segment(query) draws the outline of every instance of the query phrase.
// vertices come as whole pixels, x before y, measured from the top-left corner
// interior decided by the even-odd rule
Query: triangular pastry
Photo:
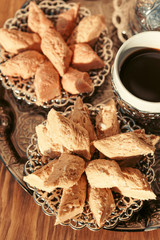
[[[53,160],[49,162],[49,163],[38,169],[32,173],[28,175],[23,177],[23,180],[31,186],[44,191],[49,192],[53,191],[55,189],[51,186],[52,187],[45,186],[45,184],[44,184],[46,180],[54,170],[55,166],[57,162],[57,160]]]
[[[48,130],[48,135],[53,141],[53,142],[61,145],[68,149],[68,150],[81,156],[87,159],[90,159],[90,144],[89,135],[86,129],[81,126],[80,125],[75,123],[71,120],[62,115],[53,109],[51,109],[48,114],[47,118],[47,122],[46,126]]]
[[[70,188],[64,189],[63,190],[62,196],[58,211],[58,215],[56,216],[56,220],[55,225],[64,222],[69,219],[71,219],[77,215],[83,212],[83,208],[85,203],[87,183],[85,175],[82,175],[82,176],[78,182]]]
[[[29,4],[28,21],[28,26],[33,32],[37,33],[41,36],[48,28],[54,28],[54,26],[52,22],[48,19],[44,13],[40,8],[35,2],[31,1]]]
[[[59,14],[57,20],[56,26],[56,30],[61,34],[65,41],[66,40],[67,40],[70,35],[75,27],[76,25],[76,21],[80,5],[80,3],[77,3],[77,4],[68,10],[64,12]]]
[[[104,61],[103,61],[89,45],[85,43],[80,43],[72,45],[70,47],[73,52],[72,63],[71,63],[73,67],[81,71],[86,72],[87,72],[94,69],[100,69],[104,67],[105,65]]]
[[[6,51],[16,54],[21,52],[25,50],[35,50],[40,51],[40,46],[41,40],[38,34],[34,33],[23,32],[19,30],[13,29],[8,29],[0,28],[0,43]]]
[[[155,150],[155,147],[152,145],[148,144],[148,142],[144,141],[144,139],[138,137],[138,135],[133,131],[134,132],[129,132],[117,134],[113,136],[108,137],[98,140],[94,141],[93,144],[96,148],[106,156],[111,159],[120,160],[138,156],[142,155],[153,154]]]
[[[130,168],[132,167],[128,167],[123,169],[122,168],[122,172],[125,182],[126,180],[127,187],[118,186],[119,192],[123,195],[129,197],[136,198],[142,200],[156,199],[156,196],[151,189],[147,180],[138,169]]]
[[[70,115],[69,118],[74,122],[79,124],[88,131],[89,136],[90,140],[91,143],[93,141],[98,138],[97,137],[95,132],[94,127],[90,119],[90,112],[86,104],[84,104],[81,98],[82,97],[77,97],[76,101],[74,105],[74,109],[72,110]]]
[[[73,31],[70,37],[67,42],[69,45],[77,43],[87,43],[92,46],[94,45],[98,38],[100,34],[106,27],[105,20],[104,16],[100,15],[90,15],[92,16],[87,16],[82,19]]]
[[[40,65],[36,72],[34,82],[35,91],[37,98],[37,104],[40,105],[43,103],[61,95],[61,89],[59,75],[57,71],[54,67],[51,62],[47,61],[44,62],[44,63]]]
[[[96,130],[98,139],[100,139],[114,135],[120,133],[120,128],[117,116],[117,111],[115,101],[112,99],[105,104],[105,105],[101,107],[96,117]]]
[[[72,55],[72,52],[64,40],[59,32],[54,29],[47,29],[41,37],[42,38],[41,45],[42,52],[44,53],[54,66],[57,70],[62,77],[67,71],[69,67]]]
[[[89,185],[88,192],[88,201],[91,211],[92,212],[95,219],[96,219],[96,223],[97,223],[99,227],[102,227],[111,214],[115,209],[116,208],[114,199],[112,193],[112,191],[108,188],[93,188],[90,186]]]
[[[38,68],[45,60],[46,59],[45,56],[34,50],[27,50],[29,51],[22,52],[10,59],[0,65],[0,69],[4,75],[16,77],[22,77],[23,79],[27,79],[34,76]]]
[[[47,132],[47,127],[42,124],[38,124],[40,125],[36,126],[37,139],[37,143],[40,151],[42,155],[52,157],[58,157],[62,154],[60,153],[68,152],[70,152],[61,145],[57,144],[54,143],[50,137],[48,137]]]
[[[78,70],[71,67],[69,67],[68,71],[64,74],[61,81],[63,88],[66,92],[68,92],[72,94],[78,94],[88,92],[92,92],[93,90],[93,84],[91,79],[88,73],[86,72],[82,72]]]
[[[123,177],[123,175],[119,166],[117,162],[113,160],[100,159],[96,159],[96,160],[89,161],[85,170],[89,184],[94,188],[110,188],[118,186],[126,187],[126,183]]]
[[[79,156],[73,155],[67,153],[63,153],[58,159],[53,171],[46,180],[44,184],[44,185],[50,189],[51,188],[68,188],[72,186],[77,183],[83,173],[85,169],[85,161],[81,158]]]

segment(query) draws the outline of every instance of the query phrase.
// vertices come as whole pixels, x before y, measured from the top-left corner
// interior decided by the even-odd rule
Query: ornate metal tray
[[[89,95],[90,96],[94,94],[95,88],[101,86],[106,80],[107,82],[107,77],[110,71],[110,63],[112,59],[113,55],[112,48],[112,41],[108,36],[108,32],[107,27],[101,34],[98,39],[94,48],[95,51],[105,63],[105,67],[100,70],[93,70],[89,71],[90,78],[92,79],[94,89],[91,93],[79,94],[84,98]],[[18,99],[23,99],[29,104],[36,104],[36,95],[34,89],[34,78],[27,79],[23,79],[19,77],[10,77],[6,76],[1,73],[0,79],[4,87],[8,89],[12,89],[14,96]],[[69,9],[75,5],[75,3],[68,3],[68,4],[61,0],[51,1],[53,0],[44,0],[39,3],[39,6],[43,11],[48,18],[55,24],[58,14]],[[6,21],[3,28],[12,29],[19,29],[22,31],[28,31],[27,23],[28,19],[28,12],[29,8],[28,5],[22,9],[18,10],[13,18]],[[62,89],[62,96],[43,103],[42,106],[46,108],[53,107],[61,107],[74,102],[77,96],[78,95],[73,95],[66,92]],[[78,24],[81,19],[86,16],[91,15],[90,10],[84,7],[80,7],[77,23]],[[7,61],[11,56],[5,52],[0,59],[1,62]]]
[[[31,138],[35,132],[35,126],[45,120],[48,110],[48,108],[39,107],[34,104],[27,104],[26,101],[18,99],[13,95],[13,91],[11,89],[7,89],[2,86],[2,82],[0,80],[0,158],[6,167],[13,176],[24,189],[25,190],[32,195],[33,191],[26,186],[22,179],[24,174],[24,165],[27,161],[26,150],[30,143]],[[155,174],[155,180],[151,184],[153,190],[157,196],[157,200],[149,201],[144,201],[141,209],[133,214],[131,218],[126,221],[120,221],[111,229],[115,231],[146,231],[156,229],[160,227],[160,150],[160,143],[156,145],[155,159],[155,163],[152,167]],[[103,14],[106,18],[108,30],[108,36],[112,41],[113,45],[112,49],[113,53],[113,58],[110,64],[111,67],[116,53],[121,44],[117,35],[117,29],[112,21],[112,17],[114,9],[112,0],[105,1],[103,0],[97,1],[83,0],[81,3],[83,7],[87,7],[91,12],[93,14]],[[102,85],[96,88],[92,96],[84,98],[84,102],[89,102],[94,106],[100,103],[104,103],[114,96],[111,86],[110,75],[109,73],[106,80]],[[146,129],[149,134],[155,132],[155,124],[156,126],[156,134],[160,136],[160,120],[155,120],[149,126],[147,122],[141,125],[140,126]],[[122,116],[127,116],[119,106],[118,111]],[[137,125],[139,125],[136,120],[132,117],[133,122]],[[26,2],[21,11],[27,6],[29,2]],[[59,110],[63,112],[65,110],[63,106]],[[41,2],[41,0],[36,0],[37,4]],[[78,3],[78,0],[74,1]]]
[[[112,213],[110,218],[106,222],[103,228],[106,229],[111,229],[115,227],[119,221],[125,221],[131,218],[134,212],[139,210],[143,206],[143,201],[136,199],[125,197],[117,193],[114,193],[114,197],[116,205],[116,210]],[[57,189],[50,193],[45,192],[35,188],[28,186],[33,192],[33,197],[36,203],[40,205],[43,211],[48,215],[52,216],[57,214],[58,206],[60,202],[62,191],[61,189]],[[39,151],[37,143],[37,137],[35,133],[31,139],[31,143],[27,149],[27,154],[28,160],[25,165],[25,174],[27,175],[33,172],[47,163],[51,160],[48,158],[43,161],[42,155]],[[97,230],[99,229],[91,212],[87,203],[86,204],[83,213],[79,215],[73,219],[67,221],[63,224],[70,226],[75,229],[80,229],[86,226],[91,230]],[[142,158],[139,163],[136,167],[140,169],[142,173],[146,176],[150,185],[154,180],[154,172],[151,166],[154,164],[155,160],[154,156],[149,155]],[[141,128],[129,117],[120,115],[118,115],[122,132],[131,131]],[[100,105],[93,107],[90,105],[88,105],[90,112],[90,117],[93,123],[95,122],[95,118],[98,112],[102,105]],[[69,107],[63,112],[60,113],[65,116],[69,115],[72,110],[73,106]],[[97,159],[97,156],[94,158]]]

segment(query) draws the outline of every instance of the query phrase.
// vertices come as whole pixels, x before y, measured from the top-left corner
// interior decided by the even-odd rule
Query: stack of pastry
[[[73,109],[70,114],[66,117],[57,112],[53,109],[50,110],[45,124],[41,124],[36,127],[38,147],[42,155],[49,156],[51,160],[47,165],[24,177],[24,181],[37,188],[45,191],[50,192],[59,187],[63,189],[62,197],[60,203],[56,220],[56,224],[60,223],[72,218],[78,214],[82,213],[85,201],[87,201],[99,227],[102,227],[115,209],[115,202],[111,191],[119,192],[125,196],[145,200],[156,198],[146,179],[138,169],[130,167],[120,167],[119,162],[122,160],[129,164],[135,157],[154,153],[155,149],[155,144],[159,141],[159,137],[154,135],[146,135],[144,130],[136,130],[132,132],[121,133],[115,103],[113,99],[109,101],[106,105],[102,107],[96,117],[96,121],[95,128],[92,124],[89,110],[79,97],[76,102]],[[101,158],[95,160],[94,153],[95,149],[99,150]]]
[[[62,89],[71,94],[78,94],[93,91],[93,84],[88,72],[93,69],[101,69],[106,65],[101,58],[94,52],[93,47],[100,34],[106,28],[104,17],[100,15],[95,15],[84,17],[76,26],[76,22],[80,5],[79,3],[65,12],[58,15],[56,26],[50,21],[36,3],[31,1],[29,5],[28,18],[28,32],[23,32],[19,30],[11,29],[0,29],[0,43],[3,48],[14,56],[0,65],[0,69],[3,75],[15,77],[20,77],[23,79],[27,79],[33,77],[34,81],[34,87],[37,99],[36,103],[40,105],[50,100],[61,96],[61,89]]]

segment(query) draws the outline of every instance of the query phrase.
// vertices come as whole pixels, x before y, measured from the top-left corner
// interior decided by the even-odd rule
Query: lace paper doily
[[[95,51],[105,63],[105,67],[103,69],[94,71],[94,70],[89,72],[90,77],[92,80],[94,88],[92,92],[88,94],[79,94],[83,98],[89,95],[90,97],[94,92],[96,87],[101,86],[107,78],[110,71],[110,63],[112,59],[113,55],[112,48],[112,41],[108,36],[107,29],[103,31],[98,39],[94,49]],[[23,99],[29,104],[36,103],[36,97],[34,89],[34,84],[33,86],[34,79],[23,79],[19,77],[9,77],[5,76],[1,73],[0,79],[4,87],[8,89],[12,89],[15,97],[18,99]],[[55,24],[58,14],[69,9],[75,5],[75,3],[66,3],[61,0],[54,1],[48,0],[44,0],[39,3],[39,6],[50,20]],[[18,10],[13,18],[7,20],[4,25],[4,28],[11,29],[19,29],[23,31],[27,31],[28,12],[29,6],[28,8],[28,4],[25,8]],[[58,98],[43,103],[43,107],[47,108],[55,106],[56,107],[60,107],[65,106],[69,102],[73,103],[76,99],[77,95],[72,95],[62,90],[62,96]],[[91,15],[90,11],[84,7],[80,7],[79,14],[77,20],[77,24],[85,16]],[[10,55],[1,50],[3,54],[0,59],[1,63],[2,62],[8,59]]]
[[[135,33],[137,32],[138,24],[136,24],[135,12],[136,2],[138,0],[113,0],[113,4],[114,10],[112,17],[112,21],[116,28],[117,28],[117,32],[119,40],[123,43]]]
[[[125,197],[117,193],[112,192],[114,197],[116,205],[116,210],[111,215],[109,219],[108,219],[103,227],[105,229],[111,229],[115,227],[119,221],[124,221],[128,220],[132,216],[134,212],[139,211],[143,204],[143,201],[141,200]],[[45,214],[52,216],[57,214],[58,207],[61,199],[62,189],[58,188],[54,191],[50,193],[33,188],[28,185],[28,186],[33,192],[33,197],[36,203],[40,205]],[[28,160],[25,165],[25,174],[27,175],[33,172],[37,169],[41,167],[51,160],[48,158],[43,158],[38,148],[37,141],[37,136],[38,135],[34,134],[31,139],[31,143],[27,149],[27,154]],[[86,226],[88,228],[95,231],[99,229],[91,211],[87,202],[84,207],[83,213],[69,220],[61,225],[68,225],[74,229],[80,229]],[[154,156],[148,155],[141,159],[137,166],[140,170],[147,178],[150,184],[154,179],[155,175],[152,166],[154,164],[155,160]],[[127,116],[118,115],[120,123],[121,131],[124,132],[128,131],[132,131],[141,128],[135,124],[134,120]],[[102,105],[98,105],[94,107],[88,104],[90,111],[90,116],[93,123],[97,114],[99,110]],[[69,106],[64,113],[61,113],[65,116],[69,115],[73,107],[74,106]]]

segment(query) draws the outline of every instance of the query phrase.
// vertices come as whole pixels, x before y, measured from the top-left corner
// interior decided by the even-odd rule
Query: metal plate
[[[126,221],[132,217],[133,213],[141,209],[142,205],[143,205],[143,201],[136,199],[125,197],[117,193],[113,193],[116,206],[116,209],[107,220],[103,228],[106,229],[111,229],[115,227],[119,221]],[[57,214],[59,204],[61,199],[62,189],[57,189],[52,192],[48,193],[47,192],[32,188],[28,184],[28,186],[33,192],[33,197],[36,203],[41,206],[43,211],[48,215],[52,216]],[[25,174],[27,175],[33,172],[47,163],[51,159],[47,158],[44,163],[42,159],[42,155],[39,151],[37,141],[37,136],[35,133],[31,138],[31,142],[27,149],[27,154],[28,160],[25,165]],[[63,224],[68,225],[74,229],[80,229],[86,226],[91,230],[99,230],[99,227],[98,227],[91,211],[87,202],[84,207],[83,213],[70,220],[67,221]],[[146,177],[150,185],[154,180],[155,175],[152,166],[155,161],[155,156],[149,155],[142,158],[137,166],[136,166]],[[140,128],[134,121],[134,120],[129,117],[120,115],[119,113],[118,117],[120,122],[121,132],[132,131]],[[100,109],[103,105],[100,105],[93,107],[91,105],[87,105],[90,111],[90,118],[93,123],[95,123],[95,118]],[[71,113],[73,106],[68,108],[63,112],[61,112],[62,115],[67,116]],[[94,159],[99,158],[98,152]]]
[[[83,99],[88,96],[92,96],[96,88],[101,86],[106,80],[107,82],[108,75],[110,71],[110,63],[113,57],[112,46],[112,41],[108,36],[108,32],[107,27],[100,35],[94,47],[94,49],[97,54],[105,63],[105,67],[99,70],[93,70],[89,71],[89,75],[92,80],[93,86],[93,90],[91,93],[87,93],[79,94]],[[17,99],[21,99],[25,100],[29,104],[36,104],[37,100],[36,95],[34,89],[34,78],[27,79],[23,79],[20,77],[12,77],[6,76],[1,73],[0,78],[4,87],[8,89],[12,89],[14,95]],[[44,0],[39,3],[39,7],[42,9],[45,14],[53,23],[55,26],[57,18],[60,13],[69,9],[75,5],[75,3],[70,3],[68,4],[61,0],[54,1],[50,0]],[[28,31],[27,23],[28,21],[28,9],[29,11],[28,4],[25,8],[18,10],[13,18],[6,21],[3,28],[12,29],[17,29],[23,31]],[[73,95],[62,90],[61,92],[62,96],[48,101],[47,102],[43,102],[42,106],[45,108],[56,107],[61,107],[65,106],[69,103],[74,103],[78,95]],[[77,21],[77,25],[83,17],[91,15],[90,10],[84,7],[80,7],[78,16]],[[3,58],[1,53],[0,63],[8,60],[8,58],[14,56],[4,52],[3,51]]]

